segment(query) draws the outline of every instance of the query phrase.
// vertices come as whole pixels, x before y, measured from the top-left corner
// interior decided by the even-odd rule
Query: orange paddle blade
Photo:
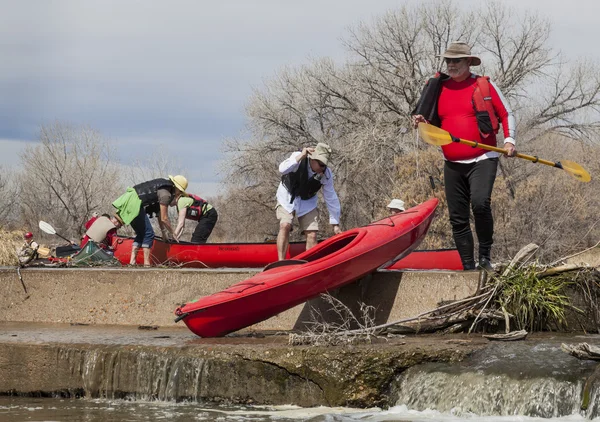
[[[572,161],[566,160],[562,160],[561,165],[562,169],[564,170],[581,182],[590,182],[591,178],[590,174],[579,164]]]
[[[449,132],[427,123],[418,123],[418,131],[421,138],[427,143],[433,145],[439,146],[446,145],[452,143],[452,139]]]

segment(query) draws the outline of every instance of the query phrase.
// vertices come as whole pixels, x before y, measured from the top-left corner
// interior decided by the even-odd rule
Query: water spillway
[[[600,417],[600,403],[596,400],[600,386],[592,385],[589,408],[581,411],[583,387],[586,381],[594,372],[598,363],[593,361],[580,360],[560,350],[560,342],[600,342],[600,336],[588,336],[582,337],[561,335],[546,337],[539,341],[493,343],[457,364],[429,363],[410,368],[401,374],[395,384],[395,403],[419,410],[434,409],[443,413],[510,416],[515,415],[549,418],[580,414],[588,418]]]
[[[398,372],[419,363],[431,361],[457,361],[486,343],[476,339],[467,343],[455,343],[444,340],[415,338],[382,340],[378,343],[335,348],[302,346],[289,346],[285,335],[254,337],[230,337],[218,339],[199,339],[184,329],[139,330],[134,327],[78,326],[46,324],[2,323],[0,330],[0,394],[8,394],[144,400],[245,403],[310,406],[318,405],[364,407],[388,405],[388,387]]]

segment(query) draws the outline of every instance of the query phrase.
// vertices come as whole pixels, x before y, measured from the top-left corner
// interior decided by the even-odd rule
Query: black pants
[[[193,233],[191,240],[192,243],[206,243],[217,221],[218,217],[217,211],[213,207],[203,215],[200,219]]]
[[[446,197],[448,205],[450,221],[456,246],[460,254],[463,264],[474,264],[474,243],[469,221],[471,207],[473,212],[477,236],[479,244],[479,257],[490,258],[491,249],[493,242],[493,219],[491,207],[491,195],[497,171],[498,158],[492,158],[473,163],[465,164],[446,161],[444,169],[444,180]]]

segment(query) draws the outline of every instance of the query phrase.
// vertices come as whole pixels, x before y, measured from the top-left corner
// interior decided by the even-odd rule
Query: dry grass
[[[18,266],[19,264],[17,254],[18,248],[22,245],[24,232],[20,231],[7,231],[1,228],[0,229],[0,266]]]

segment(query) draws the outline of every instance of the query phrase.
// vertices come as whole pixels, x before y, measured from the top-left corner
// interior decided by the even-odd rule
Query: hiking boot
[[[469,261],[467,262],[462,262],[463,268],[464,271],[473,270],[477,269],[474,261]]]
[[[488,272],[490,272],[494,271],[494,270],[491,263],[489,258],[485,257],[480,257],[479,259],[478,268],[484,270]]]

